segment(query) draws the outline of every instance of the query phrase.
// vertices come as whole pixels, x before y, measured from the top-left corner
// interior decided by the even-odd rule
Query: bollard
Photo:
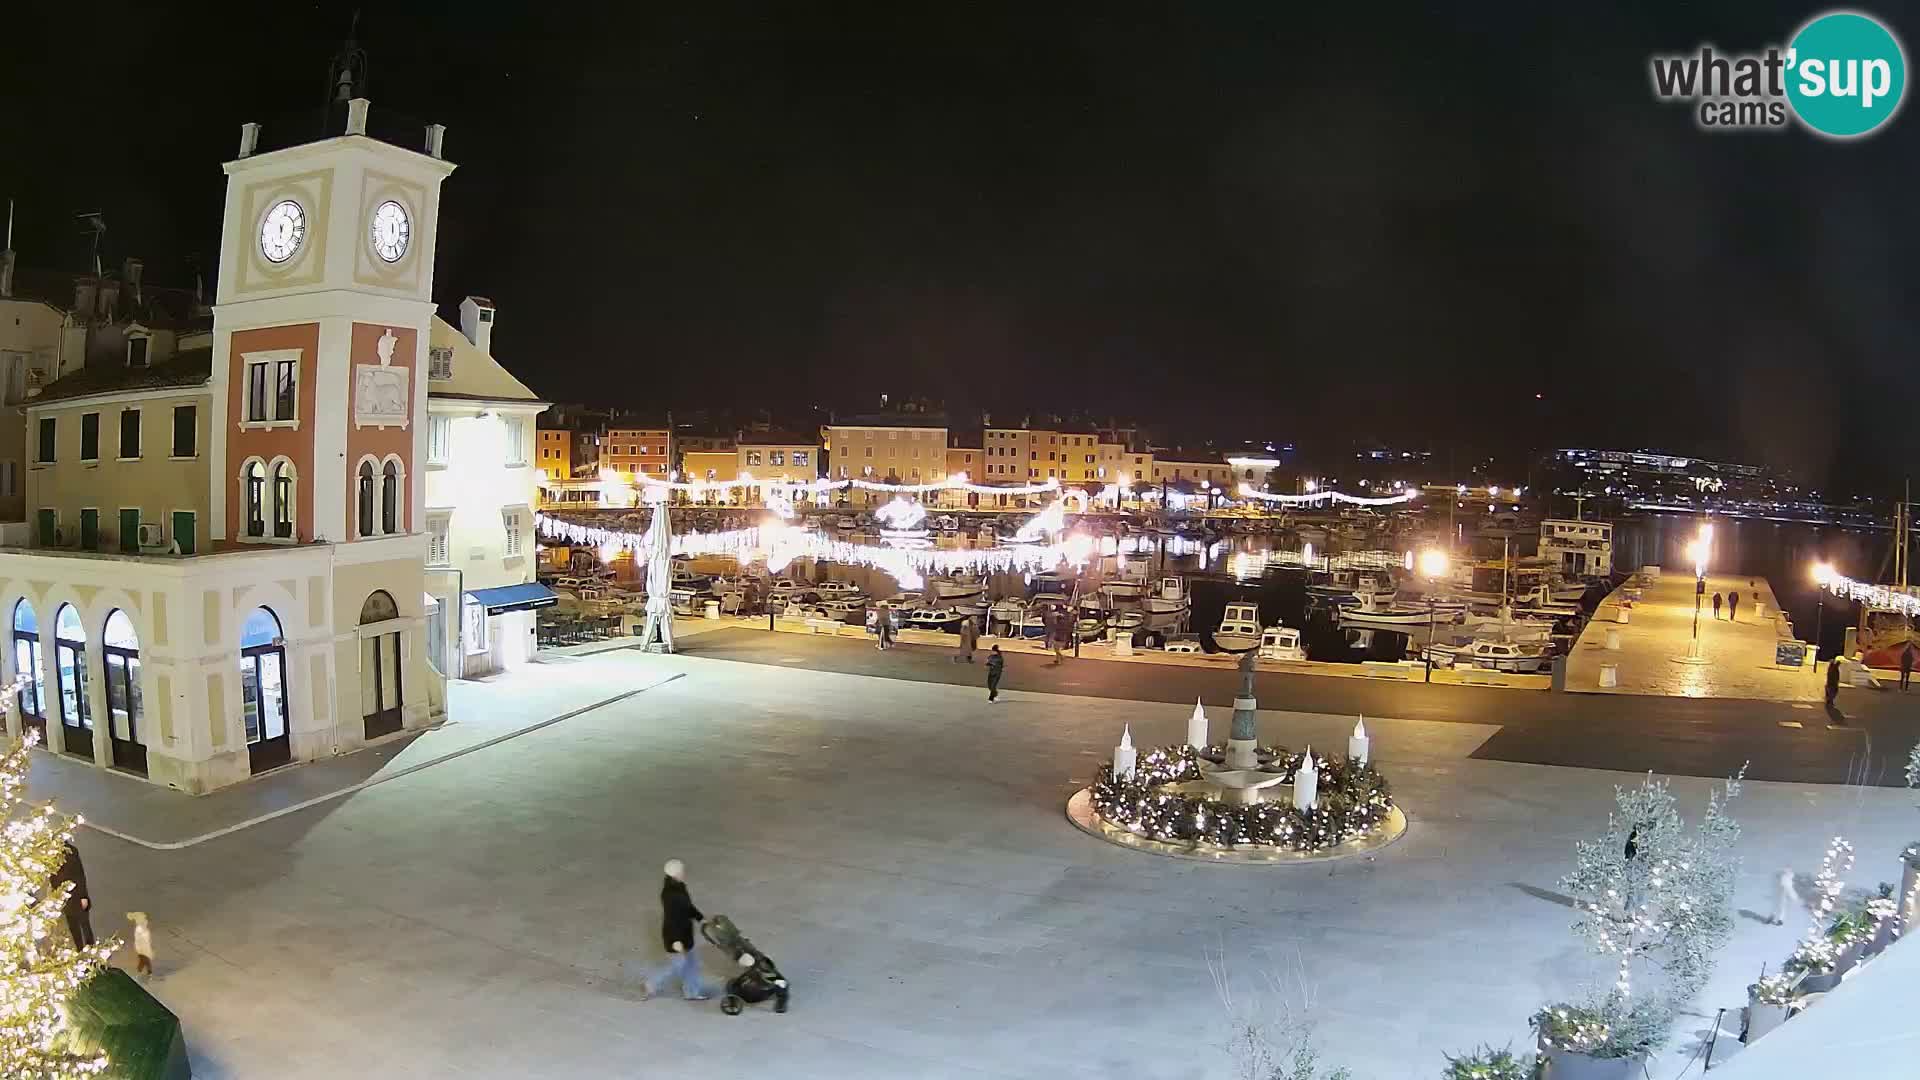
[[[1616,622],[1620,624],[1627,624],[1630,620],[1630,609],[1624,606],[1617,608]]]
[[[720,618],[720,605],[718,601],[706,601],[704,604],[704,619],[717,622]]]
[[[1605,649],[1612,651],[1618,651],[1621,649],[1620,638],[1620,633],[1618,628],[1606,628],[1605,637]]]
[[[1600,668],[1599,683],[1600,688],[1614,688],[1618,687],[1617,664],[1602,664]]]
[[[1133,656],[1132,637],[1131,632],[1118,632],[1114,637],[1112,643],[1112,653],[1116,656]]]

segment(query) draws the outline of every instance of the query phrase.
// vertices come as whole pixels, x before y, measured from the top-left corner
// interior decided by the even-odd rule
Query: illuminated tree
[[[1738,861],[1733,852],[1741,830],[1728,811],[1730,800],[1738,795],[1744,769],[1711,794],[1703,817],[1688,831],[1667,782],[1649,776],[1634,788],[1616,788],[1616,808],[1602,837],[1576,845],[1576,867],[1561,883],[1575,899],[1579,917],[1573,927],[1597,953],[1619,958],[1613,993],[1624,999],[1634,994],[1637,971],[1651,967],[1664,976],[1665,985],[1656,989],[1671,1004],[1678,1004],[1699,989],[1711,974],[1715,954],[1732,933],[1731,897]]]
[[[75,1054],[66,1045],[66,1002],[110,957],[119,943],[112,938],[85,949],[73,945],[62,911],[71,883],[49,890],[49,882],[62,866],[76,821],[57,814],[51,806],[31,806],[25,801],[29,746],[38,738],[31,734],[0,758],[0,1076],[33,1080],[62,1080],[99,1074],[108,1066],[104,1055]]]

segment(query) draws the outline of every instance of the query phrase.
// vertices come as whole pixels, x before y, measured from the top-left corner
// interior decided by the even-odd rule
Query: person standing
[[[1771,925],[1779,926],[1784,924],[1784,919],[1791,908],[1802,904],[1795,883],[1793,871],[1788,867],[1780,871],[1776,880],[1776,899],[1772,916],[1769,921]]]
[[[877,606],[875,613],[875,623],[877,643],[877,649],[884,651],[889,647],[891,621],[889,604],[883,602]]]
[[[1005,659],[998,644],[992,647],[986,666],[987,686],[989,693],[988,699],[990,703],[996,702],[1000,683],[1003,675],[1005,664]]]
[[[974,663],[974,653],[978,635],[974,618],[969,616],[962,620],[959,628],[960,652],[955,658],[956,663],[962,660],[969,664]]]
[[[1831,709],[1834,705],[1840,685],[1840,681],[1842,658],[1837,655],[1829,660],[1826,680],[1825,699],[1826,705]]]
[[[1068,632],[1071,625],[1064,610],[1057,609],[1049,616],[1049,642],[1054,658],[1050,666],[1059,666],[1063,661],[1063,650]]]
[[[644,979],[641,988],[644,996],[652,997],[670,980],[678,979],[686,1001],[707,1000],[695,952],[694,929],[696,924],[704,921],[704,916],[691,900],[684,880],[685,868],[680,859],[669,859],[664,866],[664,879],[660,895],[663,915],[662,940],[668,954],[667,960]]]
[[[65,843],[65,859],[50,881],[49,888],[56,888],[63,883],[72,883],[72,888],[65,899],[63,913],[75,946],[83,947],[94,945],[96,940],[90,921],[90,899],[82,861],[76,846],[70,840]]]
[[[1723,600],[1722,595],[1716,591],[1712,596],[1712,600],[1713,616],[1715,620],[1719,619]]]
[[[1730,590],[1727,597],[1728,605],[1728,615],[1729,621],[1737,621],[1737,610],[1739,602],[1739,594],[1737,590]]]
[[[1908,691],[1910,679],[1916,661],[1916,648],[1910,638],[1903,648],[1900,655],[1900,688],[1903,693]]]

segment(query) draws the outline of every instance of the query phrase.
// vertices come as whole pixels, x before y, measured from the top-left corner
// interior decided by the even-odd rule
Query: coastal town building
[[[210,348],[181,348],[165,361],[132,345],[137,333],[50,381],[25,407],[31,460],[24,499],[34,522],[23,544],[0,549],[0,607],[14,630],[0,676],[18,685],[7,713],[10,732],[40,728],[50,750],[189,791],[205,791],[293,761],[329,756],[428,722],[444,709],[444,686],[427,663],[423,460],[427,453],[427,352],[440,185],[454,167],[439,156],[440,127],[411,128],[405,146],[368,136],[369,102],[358,97],[329,109],[325,135],[281,140],[277,130],[246,124],[228,178]]]
[[[539,487],[534,454],[537,417],[547,406],[492,357],[490,337],[496,312],[491,300],[470,296],[462,302],[459,330],[435,316],[431,323],[424,528],[427,535],[428,594],[432,596],[427,637],[429,658],[438,673],[455,678],[478,678],[520,665],[534,653],[536,609],[556,603],[553,592],[535,581],[533,512]]]
[[[602,437],[599,467],[612,470],[621,480],[631,483],[641,477],[665,478],[673,471],[675,458],[671,428],[664,424],[652,426],[643,425],[635,426],[623,423],[619,426],[609,426]]]
[[[894,483],[925,483],[946,477],[947,431],[944,418],[923,414],[903,413],[836,419],[828,428],[829,465],[833,479],[861,478]],[[846,493],[847,502],[861,506],[887,502],[891,495],[856,488]]]

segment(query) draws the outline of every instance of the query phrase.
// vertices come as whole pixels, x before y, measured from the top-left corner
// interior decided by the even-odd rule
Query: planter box
[[[1543,1080],[1639,1080],[1644,1073],[1642,1057],[1599,1058],[1558,1049],[1543,1047],[1541,1051],[1545,1065],[1542,1075]]]
[[[1830,991],[1836,987],[1841,980],[1841,971],[1836,967],[1834,971],[1817,974],[1809,974],[1803,977],[1798,985],[1798,991],[1804,994],[1823,993]]]
[[[71,1036],[78,1049],[106,1052],[110,1066],[104,1075],[111,1080],[190,1080],[191,1073],[179,1020],[121,969],[107,967],[82,986],[69,1001],[68,1009]]]
[[[1788,1018],[1790,1006],[1784,1005],[1765,1004],[1754,1002],[1750,999],[1750,1003],[1746,1011],[1746,1021],[1741,1040],[1744,1044],[1750,1044],[1780,1025]]]

